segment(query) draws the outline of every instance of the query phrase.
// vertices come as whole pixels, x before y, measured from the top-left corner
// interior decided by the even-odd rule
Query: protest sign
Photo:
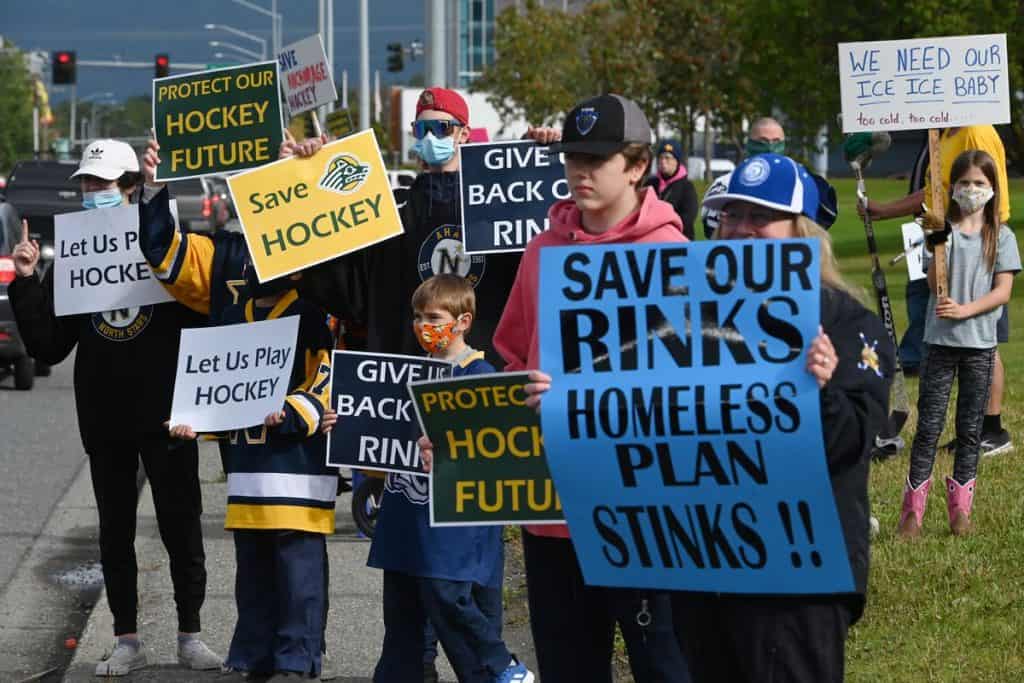
[[[139,213],[136,204],[117,207],[72,212],[54,215],[55,256],[54,261],[54,308],[56,316],[119,310],[172,301],[172,297],[154,277],[139,247]],[[171,199],[171,212],[177,219],[177,203]]]
[[[548,460],[587,584],[738,593],[792,593],[843,592],[853,590],[852,575],[827,472],[816,380],[806,371],[806,349],[818,331],[820,283],[817,240],[751,240],[732,242],[546,248],[541,252],[540,367],[554,377],[542,403],[542,423]]]
[[[923,279],[927,276],[923,269],[923,255],[924,233],[922,227],[914,221],[902,225],[901,227],[904,251],[908,270],[908,276],[911,281]]]
[[[187,425],[197,432],[211,432],[245,428],[262,424],[267,415],[283,409],[293,366],[299,319],[298,315],[262,321],[182,330],[170,421],[171,425]]]
[[[307,158],[291,157],[228,178],[228,183],[253,262],[261,282],[283,276],[401,234],[402,226],[375,135],[371,129],[326,145],[315,155]]]
[[[981,124],[1001,124],[1010,122],[1010,95],[1008,77],[1008,58],[1005,34],[981,35],[848,43],[838,44],[843,133],[886,130],[933,129]]]
[[[559,500],[550,477],[545,457],[539,417],[534,409],[525,405],[528,372],[473,375],[450,380],[411,382],[409,386],[422,432],[430,438],[435,449],[430,485],[431,526],[530,524],[559,523],[564,521]]]
[[[278,55],[278,64],[282,82],[282,86],[290,115],[294,116],[337,100],[337,94],[330,68],[319,33],[284,47]]]
[[[277,158],[283,137],[276,60],[240,66],[153,79],[153,128],[160,147],[160,163],[156,170],[156,180],[163,181],[237,171],[263,165]]]
[[[557,154],[549,154],[548,148],[531,141],[466,144],[459,147],[460,163],[461,207],[463,219],[465,252],[469,254],[522,251],[533,236],[548,229],[548,209],[556,200],[568,198],[570,194],[563,166]]]
[[[334,466],[425,475],[422,469],[417,441],[421,433],[406,386],[411,381],[451,376],[451,363],[425,357],[346,351],[335,351],[332,360],[332,406],[339,416],[336,425],[328,435],[327,464]]]

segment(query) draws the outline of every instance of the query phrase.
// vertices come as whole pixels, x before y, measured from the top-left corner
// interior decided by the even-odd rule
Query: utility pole
[[[326,10],[327,36],[326,49],[330,71],[330,75],[333,83],[335,73],[334,30],[334,14],[333,10],[334,0],[326,0],[327,7]],[[327,106],[328,113],[335,112],[335,103],[331,102]]]
[[[428,29],[429,41],[429,54],[426,87],[438,86],[446,87],[445,70],[445,11],[444,0],[427,0],[429,10],[426,14],[429,25]]]
[[[360,0],[359,10],[360,32],[360,57],[359,61],[360,71],[359,124],[360,128],[365,130],[371,128],[370,111],[370,84],[368,0]]]

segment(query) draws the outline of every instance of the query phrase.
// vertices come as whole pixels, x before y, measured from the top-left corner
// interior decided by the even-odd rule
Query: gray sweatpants
[[[909,477],[911,485],[916,488],[931,476],[938,443],[944,424],[953,382],[959,373],[958,394],[955,420],[957,443],[955,454],[953,478],[961,485],[976,477],[980,450],[980,436],[991,384],[996,349],[974,349],[927,344],[921,367],[917,430],[911,451]]]

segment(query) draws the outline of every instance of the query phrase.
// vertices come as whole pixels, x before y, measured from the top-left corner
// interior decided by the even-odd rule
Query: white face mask
[[[994,196],[994,190],[991,188],[969,186],[955,188],[952,196],[953,200],[957,202],[964,216],[969,215],[983,208]]]

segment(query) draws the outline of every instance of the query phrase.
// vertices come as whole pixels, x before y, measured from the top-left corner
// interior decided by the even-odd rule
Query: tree
[[[12,49],[0,52],[0,120],[3,124],[0,128],[0,170],[5,172],[12,167],[15,161],[32,153],[34,83],[20,52]]]

